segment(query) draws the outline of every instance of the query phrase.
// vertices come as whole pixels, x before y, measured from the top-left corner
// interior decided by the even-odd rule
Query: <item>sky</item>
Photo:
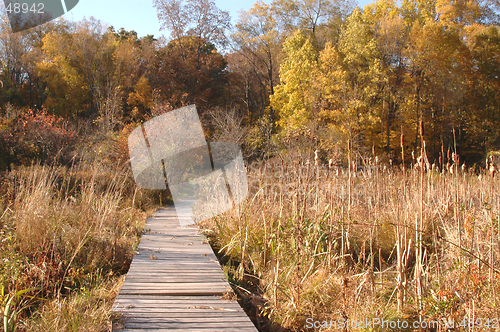
[[[160,31],[160,24],[157,17],[156,9],[153,7],[152,0],[127,0],[123,1],[115,0],[79,0],[79,3],[68,13],[64,15],[65,19],[77,21],[83,19],[84,17],[89,18],[92,16],[112,26],[117,30],[122,27],[128,30],[135,30],[139,37],[151,34],[157,37],[163,34],[168,35],[168,32]],[[238,11],[242,9],[246,10],[252,7],[256,0],[235,0],[231,1],[223,0],[215,0],[217,7],[222,10],[229,11],[234,25],[238,17]]]
[[[128,30],[135,30],[140,38],[150,33],[156,37],[163,35],[168,36],[168,32],[160,31],[160,24],[158,20],[156,10],[152,4],[152,0],[79,0],[79,3],[68,13],[63,16],[66,20],[79,21],[85,17],[89,18],[92,16],[104,22],[118,30],[122,27]],[[256,0],[215,0],[217,7],[222,10],[229,11],[233,24],[237,22],[239,9],[247,10],[252,7]],[[368,3],[368,0],[359,0],[360,4]]]

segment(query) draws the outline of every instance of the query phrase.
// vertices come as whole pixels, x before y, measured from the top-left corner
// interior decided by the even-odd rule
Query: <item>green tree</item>
[[[317,90],[318,84],[319,68],[318,59],[319,53],[305,33],[299,30],[286,40],[284,44],[284,51],[286,56],[280,68],[280,84],[276,87],[275,92],[270,98],[272,107],[278,112],[279,116],[278,124],[284,129],[297,129],[317,119],[315,116],[319,110],[319,94]]]
[[[328,64],[326,75],[332,74],[334,79],[338,81],[338,88],[327,95],[327,99],[336,111],[340,113],[341,120],[340,124],[348,137],[355,146],[365,145],[368,138],[374,139],[367,130],[367,126],[374,126],[378,120],[373,103],[377,93],[386,79],[383,75],[378,47],[373,28],[366,20],[359,9],[355,9],[346,21],[345,27],[342,31],[338,47],[339,56],[334,55],[333,59],[341,59],[341,63],[334,67],[326,57],[334,51],[330,48],[325,50],[322,63]]]
[[[1,93],[1,102],[8,102],[14,105],[40,109],[44,101],[44,85],[38,75],[36,68],[36,64],[42,60],[42,41],[46,34],[52,31],[62,33],[68,29],[67,22],[61,19],[44,24],[31,29],[26,30],[16,33],[12,33],[5,12],[3,12],[0,27],[0,64],[1,68],[0,77],[3,87]]]

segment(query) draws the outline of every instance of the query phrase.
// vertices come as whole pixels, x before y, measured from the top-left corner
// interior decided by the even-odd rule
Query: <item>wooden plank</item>
[[[124,332],[149,332],[153,331],[158,332],[169,332],[173,331],[192,332],[230,332],[235,331],[234,329],[214,328],[207,328],[200,327],[196,328],[188,328],[190,329],[182,328],[179,329],[175,328],[166,328],[168,329],[161,328],[143,329],[145,328],[137,329],[126,329],[120,331]],[[239,332],[239,331],[244,332],[256,332],[255,327],[241,327],[243,328],[236,330]]]
[[[137,278],[138,277],[132,278],[132,275],[129,280],[131,284],[141,284],[147,282],[153,282],[159,284],[168,284],[177,283],[179,277],[172,277],[168,278],[164,277],[149,278],[145,277]],[[201,276],[192,276],[190,277],[182,277],[183,282],[187,284],[194,283],[198,283]],[[205,277],[205,282],[215,283],[216,282],[223,282],[225,278],[219,277]]]
[[[183,317],[165,317],[163,313],[151,314],[140,314],[134,313],[134,318],[128,318],[124,319],[125,324],[134,323],[146,323],[169,324],[197,324],[198,326],[203,325],[207,323],[212,323],[217,324],[220,326],[228,326],[231,324],[237,323],[241,326],[250,326],[252,323],[248,321],[248,317],[244,316],[230,316],[228,312],[224,315],[214,316],[201,316],[199,317],[191,315],[193,314]]]
[[[122,293],[128,295],[151,295],[174,296],[181,296],[185,295],[198,296],[223,296],[228,291],[225,289],[171,289],[159,290],[143,289],[137,288],[139,289],[123,289]]]
[[[215,275],[225,277],[224,273],[219,269],[214,267],[212,268],[200,270],[194,269],[174,269],[162,268],[159,266],[146,271],[142,270],[138,270],[134,271],[133,275],[142,276],[140,275],[152,276],[161,275],[167,277],[171,275],[173,276],[194,275]],[[127,274],[127,278],[131,274]],[[160,272],[153,272],[158,271]]]
[[[208,274],[204,273],[202,274],[198,273],[188,274],[177,274],[172,273],[160,274],[149,274],[151,275],[143,274],[135,273],[135,274],[128,276],[129,282],[135,282],[133,283],[153,281],[156,283],[161,283],[178,282],[179,278],[182,278],[183,282],[199,282],[201,276],[206,281],[225,281],[224,275],[218,274]]]
[[[162,273],[167,274],[174,273],[178,274],[181,278],[184,274],[185,276],[194,275],[203,275],[216,273],[220,272],[210,268],[198,268],[196,269],[192,267],[190,268],[183,269],[179,269],[175,270],[175,266],[171,265],[173,266],[167,267],[160,267],[152,268],[150,269],[152,276],[153,274]],[[132,271],[131,275],[134,275],[141,272],[138,272]],[[221,271],[221,275],[224,276],[224,275]]]
[[[137,317],[160,314],[164,317],[185,317],[189,316],[198,317],[225,316],[242,316],[240,311],[236,309],[208,309],[186,308],[159,308],[155,307],[149,308],[138,308],[132,307],[130,308],[124,308],[120,311],[123,313],[133,313]]]
[[[238,302],[230,301],[221,301],[221,299],[215,296],[171,296],[167,297],[155,295],[140,296],[128,295],[119,295],[119,299],[115,300],[115,304],[119,303],[125,305],[136,305],[134,304],[144,305],[149,304],[154,305],[161,304],[161,307],[177,306],[186,308],[205,307],[215,304],[219,307],[230,308],[239,306]]]
[[[136,311],[144,309],[148,310],[152,308],[169,310],[173,309],[188,310],[194,309],[205,310],[224,310],[229,311],[236,310],[240,312],[239,304],[227,305],[222,304],[224,301],[201,303],[194,305],[190,303],[181,303],[159,302],[138,302],[140,301],[126,302],[120,301],[115,305],[116,311],[136,310]]]
[[[146,228],[148,232],[142,238],[123,285],[113,305],[113,311],[123,314],[123,331],[172,331],[195,332],[222,331],[233,332],[240,331],[244,332],[257,331],[253,324],[237,302],[224,300],[220,297],[231,289],[219,264],[206,238],[193,226],[181,227],[173,207],[159,211],[147,220]]]
[[[209,262],[219,264],[215,256],[206,254],[206,255],[196,253],[194,254],[183,254],[180,250],[176,256],[176,252],[163,252],[158,253],[153,252],[148,255],[137,255],[134,259],[135,262],[139,262],[153,260],[159,261],[155,263],[164,263],[161,261],[177,262],[177,261],[186,263],[188,264],[204,262]]]
[[[241,331],[241,328],[248,328],[253,327],[253,332],[257,331],[254,326],[251,322],[247,323],[239,322],[209,322],[205,323],[201,322],[196,322],[192,323],[186,322],[150,322],[149,323],[147,319],[143,321],[131,322],[126,322],[126,327],[130,329],[143,328],[146,326],[149,328],[158,329],[158,328],[179,329],[185,330],[186,329],[203,327],[205,329],[222,328],[226,331]]]
[[[221,299],[215,296],[206,296],[202,297],[198,296],[173,296],[167,297],[150,295],[148,296],[137,297],[135,296],[120,296],[120,301],[135,301],[156,303],[157,302],[179,303],[192,304],[200,304],[209,302],[212,303],[217,302],[223,305],[238,305],[238,303],[234,301],[221,301]]]
[[[153,308],[155,309],[172,310],[174,309],[185,310],[197,309],[202,310],[218,310],[229,311],[236,310],[240,312],[239,304],[227,305],[222,304],[225,301],[214,302],[200,303],[196,305],[189,303],[180,303],[158,302],[142,302],[137,301],[129,302],[124,302],[120,301],[115,305],[115,309],[120,312],[130,310],[140,311],[141,309],[149,310]]]
[[[155,328],[147,329],[143,328],[129,329],[124,329],[119,331],[124,332],[149,332],[153,331],[158,332],[169,332],[173,331],[192,332],[231,332],[236,331],[233,329],[216,328],[210,327],[206,328],[202,327],[192,328],[174,328],[170,327],[168,328]],[[256,331],[255,327],[243,327],[237,329],[238,332],[254,332]]]
[[[188,289],[196,290],[201,289],[222,289],[223,291],[227,289],[231,289],[228,284],[220,283],[210,283],[206,282],[202,283],[194,283],[190,282],[176,283],[169,282],[161,283],[151,283],[128,283],[123,285],[122,289],[129,289],[160,290],[165,290]]]
[[[178,286],[174,283],[165,283],[152,286],[148,285],[146,286],[139,284],[125,285],[122,289],[127,292],[132,290],[143,291],[148,291],[148,293],[154,294],[154,291],[163,292],[170,292],[174,293],[177,291],[184,293],[189,291],[205,293],[208,292],[219,292],[223,293],[231,289],[229,287],[223,284],[212,284],[184,283]]]

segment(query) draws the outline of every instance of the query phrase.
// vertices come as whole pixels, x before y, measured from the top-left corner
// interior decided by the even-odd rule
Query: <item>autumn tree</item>
[[[110,58],[112,53],[109,36],[105,34],[104,26],[98,21],[94,20],[86,21],[86,20],[72,26],[70,31],[63,33],[49,33],[44,39],[43,47],[45,60],[39,64],[40,75],[44,76],[47,84],[47,107],[54,109],[63,114],[70,112],[86,111],[90,114],[95,114],[97,110],[101,84],[109,72]]]
[[[500,149],[500,93],[500,48],[500,28],[496,26],[473,25],[467,30],[467,44],[469,55],[465,71],[464,103],[464,111],[462,115],[464,134],[469,138],[464,143],[463,150],[465,155],[473,160],[480,159],[486,152]]]
[[[318,56],[318,52],[313,45],[311,41],[304,32],[298,31],[284,42],[284,51],[286,56],[280,68],[280,84],[276,87],[275,92],[271,97],[271,105],[278,112],[279,118],[278,123],[284,130],[295,129],[308,125],[311,121],[315,121],[318,110],[318,101],[319,95],[317,89],[317,79],[319,75]]]
[[[320,54],[321,80],[323,94],[321,115],[330,130],[341,133],[342,144],[349,138],[355,147],[365,146],[372,143],[372,133],[380,135],[380,130],[374,126],[379,122],[379,114],[375,114],[374,99],[382,80],[380,61],[377,59],[378,51],[372,27],[364,19],[360,10],[356,8],[348,19],[337,46],[329,43]],[[329,142],[327,146],[335,146],[336,142]],[[371,139],[368,144],[367,139]]]
[[[255,93],[261,101],[258,106],[259,115],[262,117],[265,109],[268,105],[268,96],[274,94],[274,89],[278,81],[278,72],[279,68],[278,64],[281,47],[281,41],[282,35],[271,6],[259,1],[254,6],[247,11],[242,11],[232,37],[236,51],[241,57],[232,56],[231,59],[241,59],[243,63],[239,66],[240,72],[244,79],[246,87],[245,96],[247,111],[251,114],[253,113],[252,104],[248,97],[253,93],[250,90],[250,81],[254,78],[258,83],[258,92]],[[274,117],[274,112],[271,106],[270,113],[271,122]]]
[[[179,0],[154,0],[152,5],[157,9],[158,15],[162,28],[171,32],[171,39],[179,41],[182,37],[189,36],[197,37],[200,39],[218,46],[224,46],[227,41],[226,30],[231,27],[229,12],[218,9],[213,0],[189,0],[185,1]]]
[[[180,90],[187,95],[182,102],[192,103],[205,100],[204,96],[200,95],[200,81],[206,81],[204,76],[208,73],[206,68],[225,67],[218,57],[211,57],[209,53],[217,53],[216,46],[223,47],[227,44],[226,32],[231,26],[229,13],[218,9],[213,0],[189,0],[185,1],[179,0],[154,0],[153,3],[158,12],[158,16],[163,28],[171,32],[171,40],[165,49],[161,51],[164,56],[176,57],[176,59],[164,59],[164,62],[172,61],[174,66],[169,68],[179,71],[173,75],[177,82],[182,81],[182,87],[178,85],[171,88],[176,96]],[[213,59],[217,63],[205,62]],[[182,101],[175,96],[176,103]],[[223,88],[214,86],[214,90]],[[162,67],[168,68],[168,65]]]
[[[67,29],[67,23],[62,19],[44,24],[31,29],[15,33],[12,33],[6,14],[3,12],[0,27],[0,64],[2,68],[0,75],[3,87],[1,94],[1,100],[19,106],[27,106],[40,109],[44,101],[44,85],[38,75],[36,68],[36,64],[42,61],[42,41],[46,34],[52,31],[62,33]]]
[[[397,145],[401,134],[401,128],[405,129],[406,125],[402,106],[405,100],[405,88],[408,64],[404,52],[407,48],[408,36],[408,29],[405,25],[396,2],[391,0],[384,0],[365,6],[363,13],[363,21],[370,28],[375,48],[375,60],[378,67],[374,73],[372,69],[371,75],[377,86],[377,91],[373,91],[371,107],[378,109],[378,113],[383,127],[385,150],[387,154],[391,154],[391,145]]]
[[[43,105],[54,112],[65,116],[78,114],[93,117],[100,126],[105,133],[121,123],[132,107],[126,103],[129,94],[134,92],[134,87],[148,69],[153,55],[151,38],[138,39],[135,32],[122,29],[117,33],[112,27],[108,29],[99,21],[91,20],[85,20],[71,26],[68,30],[63,33],[52,32],[46,35],[43,40],[43,61],[39,61],[36,66],[37,72],[45,86],[44,94],[46,98]]]
[[[288,31],[301,30],[307,31],[315,37],[314,43],[318,42],[321,48],[327,41],[337,42],[343,22],[350,14],[354,8],[354,2],[349,0],[275,0],[273,3],[275,13],[283,29]]]
[[[172,40],[166,46],[159,49],[152,65],[154,69],[150,82],[153,89],[157,89],[165,99],[173,106],[177,107],[185,104],[196,103],[201,110],[223,103],[226,84],[226,63],[223,57],[217,51],[214,44],[208,42],[200,41],[198,37],[192,36],[186,36],[178,40]]]

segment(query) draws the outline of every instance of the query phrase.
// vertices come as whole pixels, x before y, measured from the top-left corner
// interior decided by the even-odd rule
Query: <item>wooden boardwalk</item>
[[[159,211],[147,220],[146,228],[148,232],[143,236],[126,278],[113,306],[113,311],[123,314],[123,328],[119,331],[204,331],[228,331],[258,332],[252,322],[236,301],[222,300],[222,296],[231,289],[211,248],[206,239],[194,225],[190,227],[181,227],[175,210],[172,206]]]

